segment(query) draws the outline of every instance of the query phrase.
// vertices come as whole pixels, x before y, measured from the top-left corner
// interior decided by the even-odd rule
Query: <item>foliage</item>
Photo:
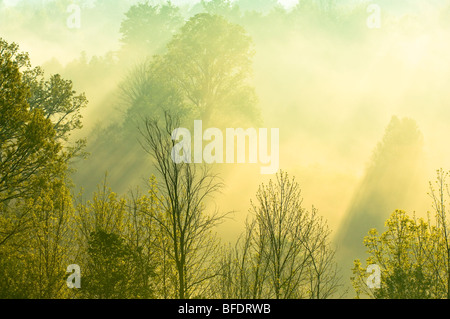
[[[446,181],[449,174],[440,169],[437,173],[436,185],[430,184],[430,195],[433,199],[434,217],[433,220],[428,212],[428,220],[408,216],[405,211],[399,210],[394,211],[390,217],[385,223],[387,230],[380,235],[376,229],[369,230],[369,235],[365,237],[364,244],[369,255],[366,261],[367,265],[375,264],[379,266],[381,271],[381,287],[377,289],[369,289],[366,282],[368,275],[358,259],[354,261],[352,282],[357,296],[367,295],[375,298],[398,299],[405,299],[448,298],[450,277],[449,264],[449,241],[446,205],[449,193]]]
[[[146,293],[146,291],[140,287],[142,285],[137,281],[142,278],[138,276],[137,259],[137,255],[141,250],[134,251],[126,244],[124,239],[113,233],[108,233],[102,230],[98,230],[91,233],[89,242],[88,255],[89,261],[86,268],[87,272],[83,279],[83,292],[86,297],[106,299],[125,298],[137,298],[144,294],[142,297],[152,297]]]
[[[32,198],[23,201],[17,202],[13,209],[5,211],[0,218],[1,234],[6,234],[0,247],[0,267],[2,271],[2,279],[0,283],[1,298],[60,298],[68,296],[68,291],[64,287],[65,269],[73,260],[75,244],[73,240],[74,231],[73,226],[73,217],[74,211],[69,190],[64,180],[54,180],[45,182]]]
[[[142,146],[154,158],[152,169],[159,174],[151,177],[144,194],[137,190],[120,196],[104,181],[88,201],[73,198],[69,174],[73,168],[70,161],[82,155],[86,140],[73,138],[73,133],[82,127],[82,109],[88,104],[85,95],[76,93],[72,82],[59,74],[45,76],[42,67],[32,67],[28,55],[20,51],[17,45],[0,39],[0,298],[329,298],[335,296],[340,283],[330,239],[331,232],[314,207],[310,210],[304,209],[299,184],[283,172],[259,188],[243,233],[235,245],[223,246],[218,240],[214,229],[228,215],[209,211],[209,199],[223,187],[219,178],[204,166],[172,163],[170,152],[174,144],[171,135],[173,129],[195,118],[218,127],[257,124],[261,122],[252,76],[254,50],[282,41],[314,36],[318,30],[332,36],[346,29],[366,30],[349,33],[369,32],[365,28],[356,28],[365,18],[366,8],[344,12],[331,0],[302,0],[290,12],[278,6],[276,1],[222,0],[201,1],[191,12],[185,12],[171,4],[151,5],[147,2],[134,5],[118,0],[97,0],[95,7],[82,0],[83,26],[95,23],[99,12],[113,14],[115,18],[98,24],[105,34],[120,25],[121,45],[119,51],[88,59],[85,52],[63,70],[97,96],[107,97],[102,103],[109,112],[112,102],[119,101],[124,113],[121,122],[108,127],[101,143],[92,143],[90,148],[103,155],[99,145],[118,156],[109,156],[114,170],[121,169],[122,178],[115,178],[127,188],[126,171],[116,158],[131,162],[136,152],[136,121],[146,118],[140,133]],[[408,217],[404,211],[396,210],[386,222],[387,230],[381,234],[372,229],[364,242],[369,254],[366,263],[381,266],[381,289],[368,290],[366,268],[356,259],[352,280],[358,296],[368,295],[377,298],[450,298],[450,246],[447,217],[449,191],[446,182],[448,175],[441,170],[430,192],[435,212],[435,221]],[[374,155],[367,179],[368,188],[389,184],[393,194],[398,194],[396,185],[384,182],[395,176],[396,167],[389,164],[406,159],[411,162],[410,153],[420,153],[421,136],[414,121],[394,117]],[[2,12],[2,24],[34,27],[50,41],[73,38],[93,29],[54,31],[63,25],[67,7],[71,0],[30,3],[22,1]],[[67,264],[82,265],[82,289],[69,290],[65,285]],[[114,84],[123,71],[138,63],[118,88]],[[107,83],[108,93],[94,92]],[[380,196],[376,202],[379,207],[388,197]],[[142,174],[143,165],[132,168]],[[108,163],[102,158],[102,172]]]
[[[28,55],[18,51],[18,46],[0,39],[0,112],[1,116],[0,139],[0,250],[2,269],[2,296],[21,298],[46,298],[59,297],[67,295],[62,289],[65,268],[72,248],[73,214],[72,200],[68,186],[70,182],[67,177],[68,161],[79,153],[83,145],[83,141],[78,141],[74,146],[66,147],[70,133],[81,126],[79,111],[86,101],[83,95],[75,96],[71,88],[71,83],[56,75],[47,81],[42,78],[43,74],[39,68],[31,69]]]
[[[179,12],[179,8],[169,3],[153,6],[148,3],[139,3],[130,7],[130,8],[125,14],[125,18],[121,23],[120,31],[122,36],[121,41],[127,54],[140,55],[150,55],[155,53],[162,49],[166,43],[182,24],[183,19]]]
[[[259,119],[254,89],[249,84],[253,51],[250,38],[242,27],[230,23],[220,16],[207,14],[198,14],[190,19],[171,40],[168,44],[166,53],[158,56],[136,68],[124,83],[122,87],[124,98],[133,114],[163,117],[165,110],[175,113],[175,109],[180,116],[187,115],[191,118],[201,119],[208,123],[214,121],[217,126],[224,125],[224,118],[230,126],[235,121],[251,123],[257,123]]]

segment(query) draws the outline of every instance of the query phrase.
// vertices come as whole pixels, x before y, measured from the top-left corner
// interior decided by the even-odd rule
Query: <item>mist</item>
[[[89,158],[75,162],[76,171],[72,177],[77,191],[82,187],[89,196],[108,173],[108,184],[118,193],[125,193],[137,186],[144,188],[149,177],[156,172],[149,156],[141,146],[139,129],[142,117],[153,113],[147,110],[147,104],[133,104],[123,95],[123,86],[155,55],[162,55],[167,51],[166,44],[195,13],[209,11],[223,15],[228,21],[242,26],[252,40],[254,47],[251,77],[248,84],[254,88],[260,118],[253,123],[243,121],[239,125],[280,129],[280,168],[296,178],[301,185],[304,207],[316,207],[331,228],[339,263],[346,281],[354,258],[365,259],[364,237],[371,228],[383,229],[386,218],[397,208],[422,216],[432,209],[427,182],[434,180],[437,168],[450,169],[450,150],[447,146],[447,138],[450,134],[450,94],[448,88],[450,84],[450,1],[375,1],[381,11],[379,27],[369,27],[368,20],[372,14],[366,10],[372,2],[356,1],[282,1],[233,1],[229,7],[204,8],[200,2],[173,1],[174,10],[170,23],[159,22],[154,42],[146,46],[144,42],[124,43],[120,28],[129,9],[140,1],[78,1],[82,22],[79,28],[69,28],[67,8],[71,1],[4,1],[0,2],[0,36],[9,41],[18,43],[22,51],[29,52],[33,65],[42,65],[47,75],[57,73],[72,81],[76,92],[85,92],[90,104],[83,111],[83,129],[74,134],[73,138],[87,138]],[[233,212],[232,217],[220,225],[218,231],[223,242],[233,242],[242,231],[258,186],[275,177],[260,174],[260,164],[216,164],[211,166],[223,180],[225,188],[208,204],[214,209]],[[236,127],[235,119],[240,117],[232,114],[216,127]],[[148,1],[154,5],[165,5],[164,1]]]

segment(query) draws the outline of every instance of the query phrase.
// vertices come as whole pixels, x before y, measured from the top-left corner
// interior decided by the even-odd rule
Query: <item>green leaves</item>
[[[447,254],[442,229],[432,225],[423,219],[411,218],[403,210],[395,210],[385,223],[387,230],[380,235],[376,229],[369,230],[369,235],[363,240],[369,255],[366,261],[367,265],[376,264],[381,268],[381,289],[368,289],[365,282],[368,275],[358,259],[354,263],[352,282],[358,296],[364,294],[383,299],[421,299],[446,297],[446,288],[447,284],[445,279],[449,276],[446,266],[447,260]]]
[[[67,144],[70,134],[74,130],[81,127],[81,119],[80,110],[88,103],[83,95],[75,96],[71,82],[63,80],[59,75],[54,75],[48,80],[43,79],[43,71],[39,68],[31,69],[28,55],[24,53],[19,53],[17,44],[9,44],[0,38],[0,120],[0,202],[22,197],[30,196],[35,191],[36,183],[43,175],[47,178],[64,175],[67,169],[67,163],[70,158],[78,155],[83,144],[79,141],[75,142],[75,147],[70,148]]]
[[[153,6],[147,3],[140,3],[131,7],[125,15],[126,17],[121,24],[120,31],[122,35],[121,41],[124,46],[124,50],[134,55],[139,54],[145,56],[149,56],[157,52],[162,49],[164,45],[183,23],[183,18],[179,11],[179,8],[174,6],[170,3],[162,5],[157,5]]]
[[[133,251],[118,234],[112,233],[108,233],[100,229],[91,233],[90,238],[88,243],[89,247],[87,252],[89,256],[86,269],[87,273],[84,279],[83,294],[92,298],[117,298],[136,297],[127,293],[130,287],[128,283],[133,282],[135,274],[131,272],[134,266],[135,268]]]
[[[75,247],[71,241],[73,234],[72,224],[73,216],[72,198],[68,189],[69,182],[66,177],[68,166],[68,160],[78,154],[67,146],[70,133],[81,126],[80,109],[87,103],[83,95],[75,96],[71,82],[63,80],[59,75],[54,75],[48,80],[44,80],[41,68],[31,69],[28,54],[18,52],[18,46],[0,39],[0,216],[0,268],[2,268],[1,297],[34,298],[64,297],[68,292],[61,290],[64,285],[64,269],[69,263],[69,255]]]
[[[183,95],[186,102],[190,105],[195,115],[207,122],[224,118],[230,121],[236,121],[236,118],[243,117],[244,121],[255,122],[259,120],[255,105],[256,100],[254,91],[249,86],[252,59],[254,52],[251,39],[242,27],[229,22],[220,16],[201,13],[191,18],[172,39],[167,46],[168,51],[163,57],[162,70],[169,74],[171,80]]]
[[[165,110],[179,114],[187,124],[193,118],[210,122],[214,121],[215,126],[233,127],[237,123],[243,124],[256,123],[260,121],[256,95],[251,84],[252,59],[254,54],[252,40],[241,26],[229,22],[220,16],[203,13],[196,15],[187,21],[181,29],[171,39],[164,54],[154,56],[133,70],[121,87],[123,100],[128,108],[128,120],[145,115],[162,117]]]

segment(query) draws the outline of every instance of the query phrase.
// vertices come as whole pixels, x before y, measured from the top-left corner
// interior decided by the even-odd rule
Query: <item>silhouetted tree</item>
[[[175,142],[172,138],[172,131],[180,125],[178,119],[166,114],[165,123],[161,124],[156,119],[145,119],[145,126],[141,129],[142,137],[142,147],[152,156],[161,181],[157,189],[153,188],[152,194],[158,199],[163,212],[152,216],[160,227],[161,236],[166,239],[161,247],[166,251],[165,255],[176,275],[172,280],[173,297],[180,298],[206,297],[210,289],[211,280],[217,276],[214,265],[216,261],[215,258],[218,247],[214,237],[211,233],[215,225],[222,221],[225,215],[214,213],[209,214],[205,212],[205,202],[207,198],[219,190],[222,185],[215,175],[211,174],[205,166],[198,167],[194,164],[182,163],[177,164],[172,159],[171,154]],[[154,193],[158,189],[160,193]]]
[[[257,193],[257,203],[252,205],[251,211],[254,215],[254,220],[247,223],[245,232],[234,249],[229,252],[222,261],[222,297],[231,298],[274,298],[279,299],[302,298],[315,298],[319,299],[331,297],[336,293],[340,283],[334,258],[334,250],[330,247],[329,230],[314,208],[309,212],[302,207],[302,200],[298,183],[289,179],[287,173],[279,172],[275,183],[271,180],[268,185],[261,185]]]

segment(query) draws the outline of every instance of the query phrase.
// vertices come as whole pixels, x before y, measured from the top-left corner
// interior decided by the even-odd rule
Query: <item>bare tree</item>
[[[263,257],[263,253],[266,243],[261,237],[262,233],[257,230],[258,225],[254,219],[252,220],[247,220],[245,232],[239,238],[234,246],[228,247],[223,254],[220,264],[220,276],[217,281],[216,296],[225,299],[259,299],[264,297],[266,288],[265,285],[267,277],[268,264]]]
[[[251,212],[254,216],[253,220],[247,222],[245,234],[238,240],[235,248],[228,251],[222,262],[222,283],[218,286],[227,287],[223,297],[233,296],[239,298],[274,298],[278,299],[297,298],[325,298],[333,296],[340,284],[334,259],[334,252],[329,243],[329,231],[322,219],[317,216],[317,211],[313,208],[310,213],[302,207],[302,200],[299,186],[295,179],[289,180],[287,173],[279,172],[275,182],[271,180],[268,185],[261,185],[257,193],[257,203],[252,203]]]
[[[297,183],[291,183],[288,179],[287,174],[279,173],[275,183],[271,180],[268,185],[261,185],[257,193],[257,204],[252,203],[252,211],[255,215],[261,235],[261,239],[268,242],[264,245],[263,253],[263,257],[269,265],[269,278],[270,294],[277,299],[284,298],[300,297],[302,292],[297,288],[302,284],[302,280],[305,278],[304,273],[307,268],[309,261],[308,252],[302,247],[301,242],[307,230],[304,226],[309,226],[307,223],[307,213],[301,206],[300,190]]]
[[[318,218],[317,211],[313,206],[310,217],[310,228],[308,232],[308,236],[303,242],[303,246],[309,254],[310,259],[309,274],[309,297],[313,299],[325,299],[334,296],[341,285],[340,280],[342,279],[338,274],[337,264],[335,261],[335,250],[329,245],[331,232],[321,217]]]
[[[153,215],[161,230],[161,236],[165,237],[161,249],[165,250],[164,256],[168,259],[168,266],[173,265],[177,277],[172,280],[174,287],[174,297],[183,299],[197,297],[205,297],[210,289],[212,279],[217,276],[214,257],[219,247],[212,231],[217,224],[222,221],[226,214],[220,214],[216,211],[210,214],[205,213],[205,203],[209,196],[221,189],[222,184],[216,175],[210,173],[206,166],[184,163],[175,164],[170,155],[176,142],[171,138],[173,130],[179,126],[179,119],[165,112],[165,125],[161,126],[157,119],[146,119],[144,127],[140,129],[143,139],[140,145],[155,159],[155,165],[161,179],[161,184],[157,188],[151,187],[152,195],[159,200],[162,208],[162,213]],[[166,269],[166,274],[171,274]]]
[[[436,278],[438,278],[439,285],[443,287],[447,299],[450,299],[450,248],[449,227],[447,219],[447,201],[450,197],[450,193],[448,185],[446,181],[449,175],[450,174],[441,169],[437,171],[437,177],[435,184],[437,188],[434,187],[430,181],[430,191],[429,195],[431,196],[433,203],[433,208],[435,209],[436,229],[440,235],[436,238],[435,248],[438,252],[433,251],[435,256],[439,256],[438,258],[434,257],[436,266],[435,269]]]

